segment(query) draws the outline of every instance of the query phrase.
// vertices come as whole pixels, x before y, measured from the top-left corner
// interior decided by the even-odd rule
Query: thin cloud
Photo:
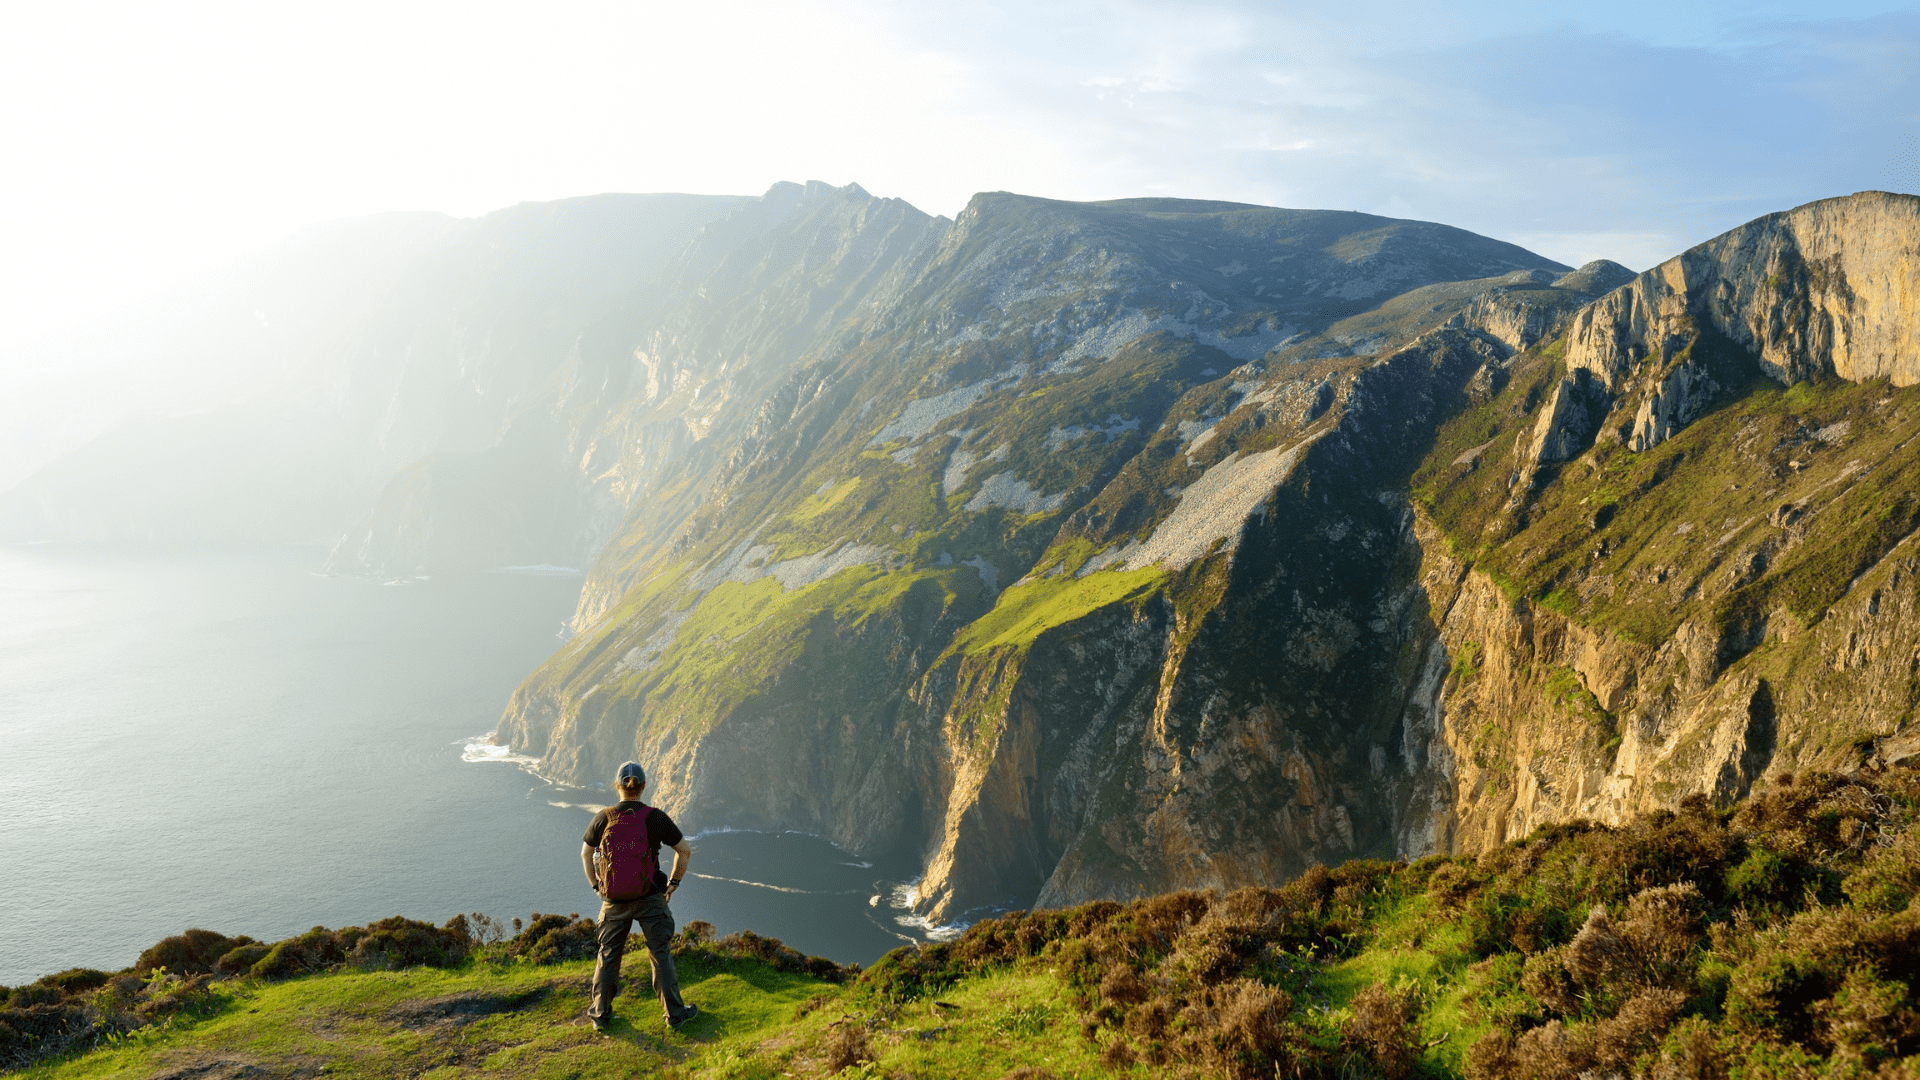
[[[400,5],[344,0],[317,8],[212,0],[158,6],[119,0],[0,7],[0,143],[11,155],[0,211],[0,388],[24,370],[144,373],[137,350],[100,348],[78,332],[127,309],[129,296],[183,279],[312,221],[392,209],[432,209],[468,216],[518,202],[613,190],[759,193],[777,179],[847,181],[950,215],[981,189],[1085,200],[1150,194],[1369,211],[1437,220],[1518,242],[1568,263],[1606,256],[1640,268],[1760,213],[1868,187],[1917,187],[1910,140],[1919,129],[1920,16],[1913,5],[1831,0],[1815,19],[1785,0],[1707,6],[1633,0],[1569,9],[1534,2],[1358,0],[1345,4],[1050,2],[906,5],[870,0],[690,5],[620,0]]]

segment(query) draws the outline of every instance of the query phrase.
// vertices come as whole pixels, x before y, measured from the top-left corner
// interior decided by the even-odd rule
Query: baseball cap
[[[636,781],[643,785],[647,782],[643,768],[636,762],[629,761],[621,766],[617,773],[616,784],[626,784],[629,780]]]

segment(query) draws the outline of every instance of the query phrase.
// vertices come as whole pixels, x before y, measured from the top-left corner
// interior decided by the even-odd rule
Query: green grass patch
[[[858,477],[851,477],[831,486],[825,491],[818,491],[804,499],[798,507],[788,513],[787,519],[797,524],[809,523],[839,506],[859,487],[861,482]]]
[[[1478,672],[1481,647],[1478,642],[1464,641],[1456,649],[1450,671],[1456,681],[1463,680],[1472,676]]]
[[[668,1028],[647,987],[645,954],[629,955],[611,1032],[601,1036],[583,1021],[590,961],[535,964],[492,944],[454,967],[365,972],[342,966],[280,982],[216,982],[201,1007],[24,1073],[37,1078],[282,1075],[371,1077],[666,1077],[684,1080],[844,1076],[1188,1076],[1234,1080],[1279,1076],[1523,1077],[1590,1073],[1622,1054],[1641,1072],[1728,1076],[1757,1060],[1796,1062],[1797,1074],[1826,1075],[1845,1060],[1825,1019],[1859,1003],[1912,1001],[1916,972],[1878,958],[1912,948],[1920,771],[1889,769],[1786,777],[1726,812],[1698,797],[1615,828],[1582,821],[1551,825],[1475,856],[1313,867],[1281,887],[1185,892],[984,919],[951,942],[899,949],[858,974],[743,933],[718,940],[691,924],[678,940],[683,993],[703,1014],[677,1031]],[[115,993],[107,974],[71,971],[11,992],[8,1022],[28,1023],[46,995]],[[1911,1069],[1920,1059],[1891,1037],[1881,1044],[1881,1061]],[[1545,681],[1571,694],[1567,675],[1556,670]]]
[[[1686,347],[1657,363],[1702,365],[1723,388],[1720,400],[1666,442],[1638,453],[1604,435],[1575,460],[1543,466],[1537,490],[1518,494],[1508,487],[1519,466],[1517,455],[1560,368],[1549,348],[1516,358],[1508,386],[1486,404],[1464,408],[1442,424],[1433,449],[1412,477],[1414,496],[1445,536],[1449,548],[1492,578],[1511,601],[1530,596],[1541,608],[1653,647],[1693,618],[1733,639],[1758,640],[1755,628],[1783,608],[1803,627],[1812,625],[1899,541],[1920,526],[1920,452],[1898,419],[1920,407],[1920,392],[1878,380],[1857,384],[1826,380],[1781,387],[1762,377],[1743,347],[1698,326]],[[1456,463],[1463,450],[1489,443],[1471,465]]]
[[[1084,617],[1109,606],[1143,599],[1168,576],[1159,567],[1149,567],[1136,570],[1098,572],[1079,578],[1063,574],[1008,588],[998,599],[993,609],[963,630],[948,651],[962,655],[980,653],[1006,646],[1028,646],[1043,632]]]

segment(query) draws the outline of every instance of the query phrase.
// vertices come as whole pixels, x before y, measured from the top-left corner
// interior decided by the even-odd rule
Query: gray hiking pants
[[[670,947],[675,925],[664,893],[655,893],[632,901],[604,901],[599,914],[597,931],[598,953],[593,978],[593,1000],[590,1013],[598,1022],[610,1021],[613,1015],[613,1002],[619,991],[620,966],[633,921],[637,921],[647,946],[652,972],[652,984],[670,1021],[679,1019],[688,1011],[679,994],[677,973]]]

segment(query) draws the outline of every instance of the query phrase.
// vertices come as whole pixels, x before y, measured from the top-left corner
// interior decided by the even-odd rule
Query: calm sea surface
[[[50,546],[0,547],[0,986],[74,966],[124,968],[149,944],[193,926],[272,940],[318,925],[351,926],[395,914],[435,921],[477,910],[502,918],[595,910],[579,866],[579,837],[602,794],[551,787],[509,762],[472,760],[516,684],[553,650],[581,586],[575,573],[494,573],[394,584],[312,574],[325,552],[312,548],[160,552]],[[676,916],[776,936],[807,952],[862,963],[923,934],[897,908],[908,867],[872,866],[814,837],[716,832],[696,838],[695,877],[675,901]]]

